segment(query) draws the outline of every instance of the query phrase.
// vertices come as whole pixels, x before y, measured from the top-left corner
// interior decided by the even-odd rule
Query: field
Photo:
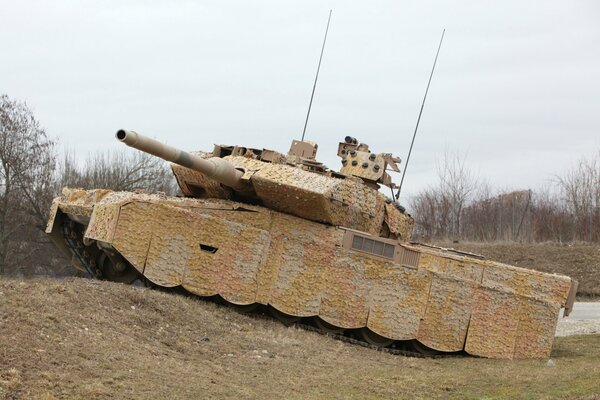
[[[394,356],[348,344],[314,333],[283,325],[266,317],[242,315],[227,307],[174,293],[77,278],[61,280],[42,278],[27,280],[0,278],[0,399],[111,398],[251,398],[330,399],[421,398],[494,399],[515,398],[532,399],[555,398],[600,399],[600,335],[556,338],[550,366],[547,360],[493,360],[465,357],[423,359]]]

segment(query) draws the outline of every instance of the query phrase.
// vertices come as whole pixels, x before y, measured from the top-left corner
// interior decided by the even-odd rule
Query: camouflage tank
[[[539,358],[549,356],[561,306],[567,316],[574,302],[577,283],[568,277],[519,268],[484,259],[477,255],[411,242],[413,219],[398,205],[378,190],[382,185],[394,188],[388,170],[398,170],[399,159],[388,153],[372,153],[367,145],[347,136],[337,149],[343,165],[338,173],[316,161],[317,144],[294,140],[288,153],[237,146],[215,146],[212,153],[186,153],[131,131],[119,130],[116,135],[122,143],[170,161],[183,197],[168,197],[163,194],[67,189],[53,202],[47,232],[78,267],[99,278],[131,283],[142,279],[163,287],[179,287],[199,296],[217,296],[244,309],[266,304],[285,323],[308,317],[323,331],[355,335],[374,346],[406,346],[425,353],[465,351],[471,355],[495,358]]]

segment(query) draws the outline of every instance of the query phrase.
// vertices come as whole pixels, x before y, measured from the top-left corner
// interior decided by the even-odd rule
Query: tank
[[[288,152],[216,144],[212,152],[184,152],[132,131],[119,130],[115,138],[127,145],[169,161],[183,197],[170,197],[161,193],[117,192],[103,189],[87,190],[66,188],[53,202],[46,231],[78,268],[97,278],[129,283],[147,282],[162,287],[180,287],[200,297],[219,297],[243,310],[265,305],[283,322],[307,321],[325,332],[354,337],[376,347],[411,349],[426,354],[464,352],[476,356],[495,358],[542,358],[550,355],[560,308],[568,315],[574,303],[577,282],[569,277],[520,268],[489,260],[479,255],[412,242],[413,220],[403,207],[379,191],[385,186],[395,189],[389,171],[399,171],[400,159],[389,153],[376,153],[353,137],[346,137],[337,147],[342,166],[337,172],[316,161],[317,143],[294,140]]]

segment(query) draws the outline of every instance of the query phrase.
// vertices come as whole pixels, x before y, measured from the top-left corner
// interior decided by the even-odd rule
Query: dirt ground
[[[177,294],[113,283],[72,278],[63,280],[43,279],[23,280],[0,278],[0,399],[33,399],[78,398],[84,399],[209,398],[364,399],[387,398],[481,398],[492,399],[517,398],[532,399],[557,398],[600,399],[600,335],[576,336],[556,339],[551,360],[491,360],[469,357],[434,359],[418,359],[390,355],[344,343],[318,334],[283,325],[266,317],[243,315],[223,306]]]
[[[459,249],[483,255],[491,259],[520,267],[534,269],[546,272],[564,274],[579,281],[578,298],[585,299],[600,299],[600,246],[587,244],[565,244],[549,243],[533,244],[505,243],[464,243],[438,243],[442,247]]]

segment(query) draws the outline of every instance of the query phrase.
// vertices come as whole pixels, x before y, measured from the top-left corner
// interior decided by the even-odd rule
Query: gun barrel
[[[135,132],[121,129],[116,134],[116,138],[120,141],[129,146],[176,164],[183,166],[202,173],[208,177],[216,180],[226,186],[239,190],[244,190],[245,186],[242,183],[241,179],[243,172],[235,168],[231,163],[218,157],[214,157],[205,159],[162,143],[158,141]]]

